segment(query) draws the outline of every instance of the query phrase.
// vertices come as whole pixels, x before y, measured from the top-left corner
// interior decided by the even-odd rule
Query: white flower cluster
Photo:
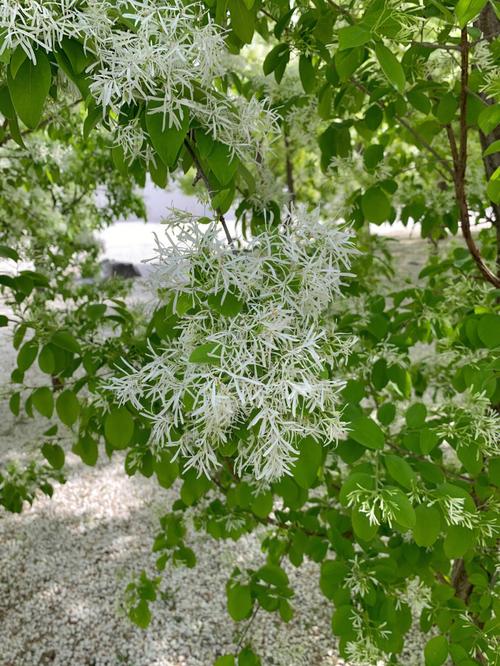
[[[478,450],[489,456],[500,456],[500,416],[492,409],[490,401],[484,393],[474,393],[466,390],[463,394],[458,394],[441,405],[437,411],[438,415],[443,419],[443,423],[439,426],[438,435],[451,443],[456,442],[458,448],[472,444],[476,446]]]
[[[227,246],[218,237],[215,224],[204,231],[196,221],[179,229],[168,247],[161,246],[155,280],[160,293],[172,294],[171,306],[174,312],[184,312],[178,318],[174,338],[160,351],[152,349],[145,365],[113,380],[110,386],[120,403],[128,402],[152,420],[151,441],[156,448],[167,446],[175,447],[191,467],[208,474],[220,464],[219,449],[232,443],[236,448],[236,471],[240,476],[247,470],[255,479],[274,480],[289,472],[297,454],[300,439],[311,437],[322,443],[333,442],[345,434],[336,397],[344,382],[334,376],[335,367],[345,359],[353,343],[353,339],[337,334],[325,325],[322,318],[329,304],[338,297],[353,251],[349,232],[327,226],[320,221],[318,211],[310,213],[300,208],[289,213],[286,224],[280,228],[269,228],[239,250]]]
[[[167,126],[178,126],[186,108],[213,137],[227,144],[233,152],[248,159],[257,144],[261,153],[276,133],[276,117],[257,99],[233,99],[217,90],[217,79],[226,73],[224,33],[212,20],[201,2],[186,3],[181,0],[113,0],[87,0],[83,2],[71,0],[0,0],[0,56],[7,49],[22,48],[32,60],[36,61],[36,48],[50,52],[60,47],[64,39],[83,39],[85,49],[93,62],[85,70],[90,78],[90,90],[96,102],[116,117],[132,103],[146,103],[150,112],[161,113]],[[117,139],[131,159],[138,157],[148,158],[143,126],[132,119],[126,129],[118,128]]]
[[[370,571],[368,567],[364,566],[357,553],[353,558],[349,560],[349,571],[344,580],[344,584],[350,591],[352,595],[358,595],[364,598],[373,588],[373,586],[378,584],[378,580]]]
[[[398,497],[398,491],[392,488],[368,489],[358,486],[358,488],[350,492],[347,497],[349,507],[354,507],[368,518],[370,525],[379,525],[386,522],[390,528],[397,519],[399,504],[393,499]]]

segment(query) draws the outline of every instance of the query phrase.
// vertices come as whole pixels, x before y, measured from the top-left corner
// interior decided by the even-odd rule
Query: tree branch
[[[184,144],[193,161],[199,176],[203,182],[209,194],[212,195],[212,190],[207,176],[195,152],[188,139],[186,137]],[[223,214],[217,209],[217,214],[222,226],[228,243],[234,251],[234,242],[231,236]]]
[[[500,288],[500,279],[488,268],[483,259],[471,233],[469,213],[465,186],[467,163],[467,141],[468,137],[467,112],[469,65],[469,49],[467,28],[463,28],[461,34],[461,85],[459,111],[460,115],[459,122],[459,145],[457,145],[452,131],[448,130],[448,137],[454,163],[454,181],[456,197],[460,214],[462,234],[469,250],[479,270],[485,279],[497,288]]]
[[[435,50],[458,51],[462,50],[459,44],[442,44],[433,42],[419,41],[415,41],[413,40],[409,43],[413,46],[419,46],[430,49]]]
[[[410,132],[421,145],[423,147],[442,165],[451,176],[453,176],[454,172],[451,164],[432,147],[406,120],[395,114],[395,117],[401,125]],[[353,78],[352,82],[356,87],[367,95],[369,95],[369,92],[365,86],[359,81]],[[379,99],[374,102],[383,110],[385,110],[385,106]]]

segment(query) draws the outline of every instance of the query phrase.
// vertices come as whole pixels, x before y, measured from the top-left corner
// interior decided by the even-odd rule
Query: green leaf
[[[65,459],[65,455],[64,451],[61,446],[57,444],[45,443],[41,449],[42,453],[46,459],[53,468],[57,470],[61,469],[64,465]]]
[[[5,258],[11,259],[16,262],[20,259],[19,255],[16,250],[6,245],[0,244],[0,257]]]
[[[425,666],[440,666],[445,663],[448,655],[448,644],[447,640],[444,636],[440,635],[432,638],[428,641],[424,648]]]
[[[11,396],[9,400],[9,407],[14,416],[18,416],[20,411],[20,397],[21,397],[19,392],[14,392]]]
[[[364,398],[365,394],[365,386],[364,382],[356,380],[351,379],[347,381],[346,385],[342,391],[342,396],[345,401],[350,403],[357,404]]]
[[[80,353],[81,349],[79,344],[74,336],[68,331],[61,330],[54,333],[51,339],[52,344],[73,353]]]
[[[15,78],[20,67],[26,59],[28,57],[27,54],[21,46],[18,46],[12,54],[9,65],[10,70],[13,78]]]
[[[80,405],[77,397],[73,391],[69,390],[64,390],[58,397],[56,401],[56,411],[58,416],[63,423],[69,427],[70,427],[77,421],[80,411]]]
[[[232,619],[237,622],[247,618],[250,614],[252,610],[253,604],[250,587],[246,585],[236,584],[227,588],[227,603],[228,611]]]
[[[290,621],[293,617],[294,611],[292,607],[286,599],[281,599],[279,607],[279,613],[282,620],[286,623]]]
[[[391,489],[391,497],[390,495],[391,502],[395,503],[396,507],[394,512],[396,521],[404,528],[413,528],[416,521],[415,511],[408,498],[400,489]]]
[[[68,59],[75,74],[82,74],[85,69],[92,63],[92,58],[89,51],[86,52],[83,45],[77,40],[73,38],[64,38],[61,44],[64,52]]]
[[[332,620],[332,630],[335,635],[341,637],[344,641],[356,639],[356,632],[353,621],[355,616],[355,611],[351,605],[340,605],[335,611]]]
[[[362,26],[360,25],[352,25],[338,29],[339,51],[365,45],[371,38],[371,32]]]
[[[129,610],[129,616],[132,622],[142,629],[146,629],[149,625],[151,621],[152,617],[149,607],[148,603],[145,599],[141,599],[137,605]]]
[[[405,415],[406,422],[409,428],[420,428],[425,424],[425,420],[427,415],[427,409],[423,403],[415,403],[409,407]]]
[[[254,514],[263,519],[267,517],[271,513],[273,506],[273,496],[271,492],[263,492],[258,495],[253,501],[251,505],[251,509]]]
[[[335,594],[341,585],[343,581],[349,572],[349,568],[345,562],[340,560],[326,560],[321,564],[320,579],[320,588],[323,594],[329,599],[333,600]]]
[[[189,129],[190,119],[188,110],[183,108],[182,113],[182,117],[179,128],[173,126],[169,128],[168,121],[153,103],[149,103],[145,116],[146,128],[154,149],[167,167],[172,167],[176,164],[177,157],[182,146]]]
[[[24,372],[30,368],[36,358],[38,351],[38,345],[36,341],[30,340],[22,345],[18,353],[17,360],[17,365],[20,371]]]
[[[488,0],[458,0],[455,8],[455,12],[457,17],[459,26],[463,28],[478,15],[485,5]]]
[[[284,63],[285,67],[289,60],[290,56],[289,44],[281,43],[272,48],[264,60],[263,67],[263,71],[266,76],[273,72],[277,68]]]
[[[81,458],[83,463],[89,466],[93,466],[96,464],[98,457],[98,447],[96,441],[88,435],[83,435],[73,447],[72,451]]]
[[[491,133],[500,123],[500,104],[499,103],[493,105],[489,105],[481,111],[478,117],[478,124],[483,133],[487,135]]]
[[[255,26],[255,13],[249,9],[243,0],[229,0],[228,4],[231,20],[231,26],[237,37],[244,43],[250,44],[253,37]]]
[[[344,158],[350,154],[351,148],[351,141],[349,128],[341,125],[340,123],[334,122],[320,135],[318,141],[321,151],[321,168],[326,171],[330,164],[333,157],[336,156]]]
[[[361,207],[366,220],[375,224],[381,224],[389,219],[391,212],[391,204],[385,192],[379,186],[372,186],[363,195],[361,201]]]
[[[406,80],[403,68],[401,64],[394,55],[391,50],[381,43],[377,43],[374,48],[377,59],[387,79],[401,92],[404,91]]]
[[[386,426],[393,422],[396,414],[396,408],[393,403],[387,402],[379,407],[377,413],[377,417],[380,423]]]
[[[351,516],[352,525],[354,532],[358,538],[364,541],[371,541],[377,533],[378,529],[378,524],[370,524],[368,517],[363,513],[361,513],[358,509],[354,508],[352,511]]]
[[[384,147],[378,144],[374,144],[367,147],[364,152],[363,159],[365,166],[368,170],[374,170],[377,165],[381,162],[384,156]]]
[[[492,202],[496,204],[500,203],[500,167],[498,167],[492,175],[487,185],[486,191],[489,198]]]
[[[54,372],[56,366],[55,357],[53,352],[49,345],[45,345],[41,350],[38,359],[38,363],[40,370],[46,374],[52,375]]]
[[[245,647],[240,653],[238,657],[238,666],[261,666],[261,661],[259,657],[254,653],[250,647]]]
[[[372,419],[366,416],[362,416],[354,420],[352,424],[352,430],[349,434],[350,437],[367,448],[372,449],[383,449],[385,440],[383,431],[380,428]]]
[[[47,387],[38,387],[31,395],[32,404],[39,413],[47,418],[51,418],[53,413],[54,405],[53,392]]]
[[[311,57],[301,54],[299,60],[299,74],[300,78],[304,91],[308,94],[312,93],[316,86],[316,75],[314,66],[313,66]]]
[[[470,548],[472,548],[475,542],[474,532],[466,527],[459,525],[453,525],[448,527],[447,528],[443,546],[446,556],[451,559],[461,558]]]
[[[417,477],[417,475],[409,464],[402,458],[393,454],[384,456],[384,463],[391,477],[406,489],[411,490]]]
[[[421,451],[424,455],[428,455],[438,443],[439,439],[437,435],[431,430],[425,428],[420,431],[420,438],[419,442]]]
[[[299,456],[293,468],[293,476],[298,485],[305,489],[309,489],[313,485],[316,480],[319,468],[322,461],[322,445],[311,437],[306,437],[299,443]]]
[[[421,547],[429,547],[433,545],[439,536],[441,531],[441,519],[439,511],[436,508],[423,505],[419,505],[415,510],[416,523],[413,528],[413,536],[416,544]]]
[[[359,472],[355,472],[350,474],[343,484],[339,494],[339,500],[343,506],[347,506],[349,501],[349,496],[351,492],[361,488],[368,489],[374,489],[374,481],[373,477],[366,473]]]
[[[168,170],[162,160],[156,160],[156,165],[152,162],[149,163],[149,171],[152,180],[155,185],[163,190],[165,188],[168,182]]]
[[[106,416],[104,423],[104,432],[106,439],[113,448],[120,450],[125,449],[130,442],[132,438],[134,430],[134,420],[129,411],[125,407],[113,408],[110,413]]]
[[[7,85],[2,85],[0,88],[0,111],[8,121],[9,130],[14,141],[23,148],[26,147],[24,143],[22,135],[20,131],[17,117],[11,100],[11,96]]]
[[[431,103],[429,99],[423,92],[419,90],[414,88],[406,93],[406,96],[411,105],[417,110],[426,115],[430,112],[431,108]]]
[[[374,104],[368,108],[365,117],[365,123],[369,130],[374,131],[379,127],[382,122],[383,118],[383,112],[381,108],[376,104]]]
[[[500,315],[492,314],[486,314],[481,317],[477,329],[478,335],[482,343],[486,345],[486,347],[492,349],[500,345]]]
[[[36,51],[36,65],[28,57],[22,62],[14,79],[10,68],[7,77],[9,90],[13,105],[18,116],[29,129],[36,129],[42,117],[45,101],[50,88],[52,77],[50,63],[44,51]]]
[[[485,157],[495,153],[500,152],[500,138],[499,140],[493,141],[483,153],[483,157]]]
[[[215,666],[235,666],[235,657],[232,655],[226,655],[219,657],[215,660],[214,665]]]
[[[167,452],[162,452],[159,457],[154,459],[154,470],[157,476],[158,482],[163,488],[170,488],[178,476],[179,474],[179,466],[177,462],[171,460],[171,455]]]
[[[342,82],[347,81],[351,76],[364,61],[364,49],[360,47],[336,52],[334,58],[335,67],[339,77]]]
[[[125,157],[125,153],[123,148],[119,145],[112,147],[111,154],[113,164],[116,169],[122,176],[126,177],[128,173],[129,166]],[[161,159],[156,161],[161,162]]]
[[[452,93],[446,93],[440,100],[436,112],[436,116],[440,123],[444,125],[451,123],[455,116],[455,114],[458,108],[459,102],[458,96]]]
[[[236,296],[230,292],[225,293],[224,291],[221,291],[216,294],[210,295],[207,300],[210,307],[224,316],[233,317],[240,313],[243,307],[244,303]]]
[[[208,156],[207,161],[210,168],[221,185],[227,185],[233,178],[238,166],[238,160],[235,156],[231,156],[231,151],[227,146],[219,142],[215,142],[213,148]]]
[[[193,349],[189,357],[189,362],[198,364],[205,363],[212,365],[220,365],[220,343],[214,342],[207,342]]]
[[[289,582],[288,577],[286,573],[281,566],[274,564],[267,564],[258,569],[258,577],[265,582],[278,588],[282,588],[287,586]]]
[[[235,189],[234,188],[234,183],[232,183],[230,187],[221,190],[213,194],[212,199],[212,206],[219,214],[223,214],[228,211],[234,198]]]
[[[184,481],[180,492],[181,498],[187,506],[191,506],[203,496],[207,492],[211,485],[209,479],[203,474],[198,477],[196,470],[190,468],[184,475]]]

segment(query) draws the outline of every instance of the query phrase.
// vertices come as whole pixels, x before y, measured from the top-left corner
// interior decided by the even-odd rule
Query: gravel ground
[[[215,541],[193,531],[188,541],[198,555],[197,569],[167,569],[163,593],[153,609],[153,620],[147,632],[134,628],[122,610],[123,591],[134,573],[144,568],[154,570],[150,549],[159,515],[167,511],[176,497],[175,489],[166,491],[143,477],[126,478],[119,456],[89,469],[70,453],[67,484],[56,487],[53,499],[41,498],[19,515],[0,513],[0,666],[31,666],[46,664],[61,666],[97,666],[127,664],[131,666],[210,666],[215,656],[234,650],[237,636],[225,608],[225,581],[233,565],[257,565],[263,562],[258,533],[236,543]],[[343,663],[335,657],[335,644],[330,627],[332,606],[321,594],[317,585],[318,566],[309,562],[297,570],[289,570],[297,615],[287,626],[263,611],[258,613],[248,636],[266,666],[334,666]],[[9,457],[23,458],[36,450],[46,421],[12,416],[0,387],[0,460]],[[14,365],[9,329],[0,329],[0,373],[7,379]],[[402,251],[412,276],[417,275],[422,256],[423,242],[410,241]]]

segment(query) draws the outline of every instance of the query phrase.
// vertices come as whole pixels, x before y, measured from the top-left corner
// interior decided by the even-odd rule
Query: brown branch
[[[483,277],[495,287],[500,289],[500,279],[486,265],[473,238],[470,225],[470,217],[465,187],[467,163],[467,143],[468,137],[467,110],[469,67],[469,49],[467,28],[463,28],[461,34],[461,84],[459,110],[459,145],[457,146],[453,132],[448,130],[448,137],[454,165],[453,173],[456,197],[460,214],[462,234],[470,253]]]
[[[447,124],[446,127],[447,134],[453,161],[454,166],[456,169],[456,165],[459,161],[459,157],[458,148],[455,135],[452,128],[450,124]]]
[[[199,176],[203,182],[209,194],[212,195],[212,190],[207,176],[195,152],[188,139],[186,137],[184,144],[188,152],[191,157],[196,168]],[[234,242],[230,234],[224,215],[217,209],[217,214],[222,226],[229,245],[234,249]]]
[[[406,121],[402,118],[397,115],[395,117],[401,125],[407,129],[428,152],[433,155],[446,170],[450,175],[453,175],[453,169],[448,160],[447,160],[442,156]]]

